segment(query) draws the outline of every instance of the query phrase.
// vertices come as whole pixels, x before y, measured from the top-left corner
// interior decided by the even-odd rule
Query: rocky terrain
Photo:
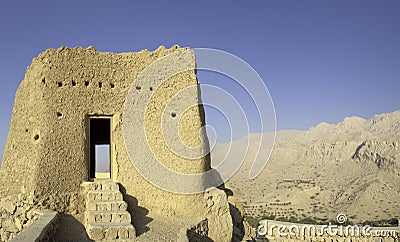
[[[10,196],[10,197],[0,199],[0,241],[6,241],[10,240],[16,236],[16,234],[20,232],[24,229],[29,226],[38,218],[38,214],[35,213],[33,206],[37,202],[34,194],[21,193],[18,198]]]
[[[250,138],[248,154],[242,167],[228,182],[227,186],[244,201],[246,215],[256,218],[265,217],[290,219],[294,221],[302,221],[309,220],[323,222],[335,220],[338,214],[346,214],[349,220],[354,223],[369,221],[387,220],[400,217],[400,110],[392,113],[377,115],[368,120],[358,117],[350,117],[337,124],[322,123],[306,131],[286,130],[277,132],[277,139],[271,156],[262,173],[255,180],[249,180],[248,176],[253,157],[256,152],[256,146],[253,140],[256,135],[252,134]],[[218,144],[212,152],[213,165],[221,162],[227,150],[228,144]],[[243,138],[233,142],[233,146],[245,146]],[[234,148],[231,152],[237,152]]]

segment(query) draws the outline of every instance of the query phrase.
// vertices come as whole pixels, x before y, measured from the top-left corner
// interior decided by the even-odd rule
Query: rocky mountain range
[[[285,218],[295,220],[300,220],[308,218],[321,222],[335,220],[338,214],[346,214],[349,220],[356,223],[366,221],[387,220],[400,217],[400,110],[390,113],[377,115],[367,120],[359,117],[349,117],[337,124],[321,123],[307,131],[289,130],[277,131],[275,144],[267,164],[259,176],[252,180],[248,178],[249,170],[257,151],[256,138],[260,134],[251,134],[249,139],[241,139],[234,141],[230,144],[219,144],[212,150],[212,160],[214,165],[224,162],[230,162],[222,157],[235,157],[236,150],[228,147],[245,147],[249,141],[248,151],[242,167],[226,184],[245,204],[245,216]],[[273,137],[273,134],[266,134],[265,137]]]

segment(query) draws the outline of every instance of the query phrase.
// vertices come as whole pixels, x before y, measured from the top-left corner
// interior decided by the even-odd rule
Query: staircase
[[[85,224],[87,233],[90,239],[97,241],[133,241],[136,236],[135,230],[131,222],[131,217],[127,210],[127,203],[123,199],[121,192],[120,193],[118,184],[108,179],[97,179],[93,182],[86,182],[82,184],[87,192],[86,201]]]

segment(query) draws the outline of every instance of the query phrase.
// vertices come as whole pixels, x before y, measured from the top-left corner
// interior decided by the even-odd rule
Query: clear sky
[[[94,46],[100,51],[123,52],[145,49],[154,50],[160,45],[171,46],[175,44],[182,46],[214,48],[227,51],[247,61],[260,75],[269,89],[276,109],[278,129],[307,129],[323,121],[335,124],[347,116],[355,115],[368,118],[376,114],[400,109],[400,0],[316,0],[232,1],[115,1],[17,1],[1,1],[0,6],[0,152],[2,153],[8,130],[15,91],[23,78],[25,69],[34,57],[48,48],[83,46]],[[207,121],[212,124],[214,115],[208,111]],[[200,82],[208,82],[205,75],[200,77]]]

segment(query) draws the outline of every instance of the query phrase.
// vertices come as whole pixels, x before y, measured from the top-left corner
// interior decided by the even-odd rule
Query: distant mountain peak
[[[343,121],[340,123],[347,123],[364,122],[367,120],[363,118],[358,116],[351,116],[349,117],[345,117]]]

